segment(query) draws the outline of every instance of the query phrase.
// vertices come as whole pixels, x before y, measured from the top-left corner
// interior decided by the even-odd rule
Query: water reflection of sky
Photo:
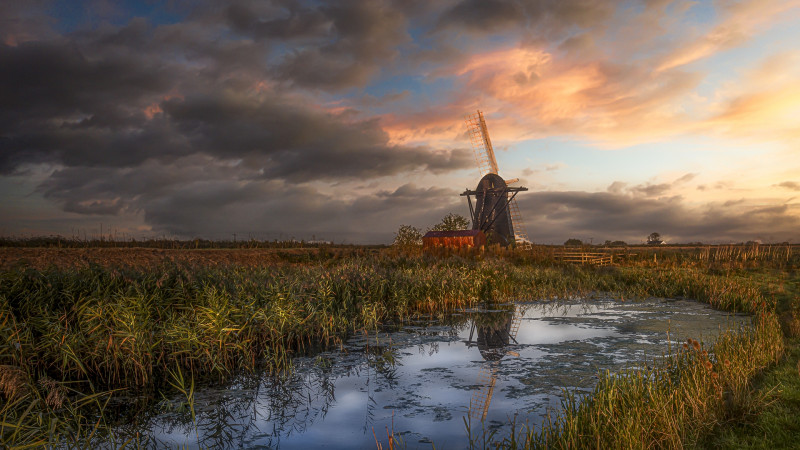
[[[387,427],[400,435],[408,448],[429,447],[432,441],[439,448],[463,447],[467,437],[464,422],[472,395],[481,388],[477,373],[488,364],[476,342],[474,325],[498,323],[508,327],[510,310],[518,317],[519,329],[514,339],[507,339],[508,344],[493,350],[503,357],[496,366],[496,382],[484,426],[507,434],[509,420],[516,418],[517,423],[540,424],[546,411],[558,408],[563,387],[588,391],[596,383],[598,370],[613,370],[647,362],[667,351],[667,329],[675,346],[689,337],[708,341],[722,328],[748,320],[720,313],[693,301],[612,302],[595,300],[590,302],[546,302],[509,306],[506,312],[467,311],[441,323],[416,324],[396,331],[354,337],[341,349],[295,360],[296,371],[283,382],[264,378],[257,383],[239,382],[225,389],[197,390],[197,433],[182,412],[167,412],[150,421],[144,431],[160,445],[303,448],[314,447],[341,448],[375,448],[373,433],[385,444]],[[473,331],[472,345],[466,343]]]

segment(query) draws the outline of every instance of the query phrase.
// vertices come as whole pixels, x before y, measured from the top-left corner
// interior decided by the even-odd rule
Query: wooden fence
[[[601,266],[609,265],[613,264],[614,255],[612,253],[573,251],[563,251],[555,253],[556,260],[563,262],[577,264],[585,264]]]

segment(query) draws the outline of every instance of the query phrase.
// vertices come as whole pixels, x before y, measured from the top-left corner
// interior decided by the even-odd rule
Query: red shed
[[[459,230],[455,231],[430,231],[423,236],[423,248],[440,247],[458,248],[463,247],[478,247],[486,244],[486,237],[483,231],[479,230]]]

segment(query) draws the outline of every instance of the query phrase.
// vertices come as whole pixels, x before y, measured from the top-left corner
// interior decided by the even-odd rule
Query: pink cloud
[[[686,70],[686,65],[750,41],[775,23],[785,20],[800,0],[763,2],[750,1],[717,7],[721,20],[697,36],[685,23],[667,18],[664,5],[656,5],[636,16],[627,11],[617,18],[621,29],[609,31],[603,42],[603,32],[593,31],[555,49],[545,48],[543,43],[520,45],[466,55],[439,68],[436,76],[455,78],[455,87],[446,103],[407,114],[398,113],[383,120],[392,139],[404,141],[420,140],[445,142],[463,138],[460,123],[453,123],[464,114],[481,108],[490,118],[493,140],[510,142],[551,135],[568,135],[590,140],[599,146],[611,148],[661,140],[687,134],[760,133],[777,129],[780,136],[799,136],[792,118],[800,116],[797,77],[790,76],[772,83],[769,89],[764,89],[764,75],[740,78],[735,92],[719,85],[712,96],[697,91],[707,74],[699,70]],[[674,6],[680,15],[692,11],[689,3]],[[762,72],[773,74],[787,72],[764,65]],[[609,46],[609,39],[625,39],[619,46]],[[666,36],[687,36],[676,40],[664,41]],[[628,42],[638,35],[641,39],[636,42]]]

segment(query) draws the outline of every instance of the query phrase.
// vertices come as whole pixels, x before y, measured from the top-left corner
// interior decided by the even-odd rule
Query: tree
[[[650,245],[659,245],[663,243],[663,241],[660,234],[656,232],[652,232],[648,237],[647,240],[647,244]]]
[[[469,219],[463,216],[450,212],[439,222],[427,231],[453,231],[469,229],[471,225]]]
[[[575,238],[571,238],[564,242],[565,247],[566,246],[579,246],[583,245],[583,242],[579,239]]]
[[[400,246],[417,246],[422,244],[422,233],[420,229],[409,225],[401,225],[396,234],[393,245]]]

